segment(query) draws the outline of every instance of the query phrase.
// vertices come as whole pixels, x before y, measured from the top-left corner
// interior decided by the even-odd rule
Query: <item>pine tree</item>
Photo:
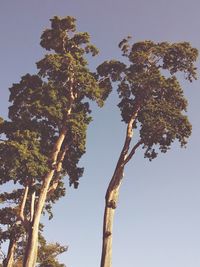
[[[55,16],[51,21],[51,28],[44,31],[41,37],[41,46],[49,52],[37,64],[38,73],[34,75],[28,74],[24,75],[19,83],[14,84],[10,89],[9,121],[1,121],[0,132],[3,138],[0,144],[0,155],[2,162],[0,169],[0,183],[13,182],[21,187],[13,193],[20,194],[18,201],[18,207],[13,214],[14,219],[10,228],[11,233],[19,225],[25,230],[28,238],[24,260],[24,267],[34,267],[37,256],[37,247],[40,218],[45,208],[50,211],[51,205],[65,193],[63,178],[69,176],[69,184],[77,188],[79,183],[79,179],[83,174],[83,168],[78,166],[79,160],[85,152],[86,135],[87,127],[91,120],[89,101],[95,101],[101,108],[111,89],[107,78],[98,79],[98,75],[89,70],[85,55],[89,54],[93,56],[97,55],[98,51],[90,42],[90,36],[87,32],[80,33],[76,32],[75,18],[71,17],[60,18]],[[13,233],[11,250],[15,247],[17,239]]]
[[[166,42],[156,43],[148,41],[137,42],[130,46],[129,38],[122,40],[119,45],[126,60],[129,64],[114,60],[104,62],[98,68],[98,72],[100,76],[118,84],[117,90],[120,101],[118,105],[121,112],[122,121],[127,125],[124,144],[117,163],[115,170],[108,186],[105,198],[105,207],[103,229],[103,240],[101,262],[101,267],[111,267],[112,253],[112,241],[114,213],[117,206],[119,191],[123,178],[125,166],[132,158],[137,150],[141,147],[144,151],[144,156],[152,161],[158,155],[158,151],[165,153],[170,149],[176,139],[180,144],[184,148],[191,133],[191,126],[186,115],[187,101],[184,96],[183,90],[176,76],[175,75],[180,72],[184,73],[185,79],[191,81],[196,78],[196,69],[194,66],[198,53],[197,49],[191,47],[189,43],[185,42],[171,44]]]

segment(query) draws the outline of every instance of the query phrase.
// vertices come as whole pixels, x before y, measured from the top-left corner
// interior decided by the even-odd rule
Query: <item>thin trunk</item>
[[[134,154],[136,150],[142,142],[140,140],[130,151],[130,144],[132,139],[133,133],[133,125],[137,117],[138,112],[139,110],[139,106],[132,116],[127,126],[125,141],[113,175],[108,187],[106,194],[105,201],[104,219],[103,224],[103,239],[102,248],[101,263],[101,267],[112,267],[112,241],[113,227],[114,215],[118,200],[119,192],[123,176],[124,168],[127,162],[131,159]]]
[[[31,201],[30,216],[30,222],[34,221],[33,220],[35,207],[35,200],[36,192],[34,191],[31,196]]]
[[[29,186],[27,185],[24,190],[24,194],[22,200],[20,208],[20,217],[23,222],[24,220],[24,212],[27,199],[29,190]]]
[[[36,192],[34,192],[36,191],[32,192],[31,197],[30,214],[30,223],[34,222],[33,221],[35,209],[35,204]],[[35,257],[34,261],[36,262],[37,260],[37,244],[35,247],[34,257]],[[30,233],[31,229],[31,227],[29,230]]]
[[[35,267],[36,262],[37,258],[37,254],[38,236],[40,219],[48,193],[49,187],[54,175],[56,171],[55,165],[56,166],[59,162],[59,154],[65,138],[67,133],[67,129],[64,125],[57,140],[55,144],[54,145],[53,150],[51,156],[52,166],[53,168],[44,176],[43,181],[36,208],[35,209],[34,217],[30,228],[28,238],[28,242],[26,248],[24,260],[23,265],[23,267]],[[77,95],[74,94],[73,89],[73,84],[74,80],[73,76],[70,80],[70,91],[69,102],[70,100],[69,108],[66,115],[68,117],[71,113],[72,108],[72,104]]]
[[[60,155],[59,159],[58,157],[57,169],[56,167],[56,172],[52,185],[50,186],[48,190],[48,194],[47,197],[49,198],[54,192],[56,190],[59,183],[60,175],[60,171],[61,173],[63,161],[67,151],[68,147],[66,146]]]
[[[16,239],[12,238],[14,239],[11,239],[9,244],[7,257],[4,263],[4,267],[13,267],[14,265],[14,256],[15,250],[17,246],[17,242]]]
[[[23,267],[35,267],[36,259],[36,249],[38,241],[38,235],[40,219],[45,202],[51,181],[53,177],[56,170],[53,168],[47,173],[43,179],[43,183],[41,187],[41,191],[40,192],[38,201],[37,206],[35,209],[34,217],[31,226],[32,226],[30,229],[28,238],[28,242],[25,255]],[[66,128],[63,128],[58,138],[56,143],[55,143],[52,155],[52,160],[53,164],[57,164],[58,155],[60,151],[66,135]]]
[[[103,226],[103,241],[102,248],[101,263],[101,267],[111,267],[112,265],[112,239],[113,229],[114,215],[118,199],[121,182],[122,176],[115,177],[115,178],[120,181],[115,187],[110,190],[107,191],[105,203],[104,217]]]
[[[17,241],[15,237],[11,237],[8,249],[8,251],[5,263],[4,262],[4,267],[10,267],[14,266],[14,257],[15,251],[17,247]],[[24,219],[24,211],[27,198],[29,189],[29,186],[27,185],[24,190],[24,192],[22,200],[20,206],[19,212],[19,216],[22,222]],[[18,221],[17,220],[16,225],[20,222]]]
[[[35,247],[34,258],[34,262],[36,263],[37,262],[38,250],[38,240],[37,238],[37,243]]]

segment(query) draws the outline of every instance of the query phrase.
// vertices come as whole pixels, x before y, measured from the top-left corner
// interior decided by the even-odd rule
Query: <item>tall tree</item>
[[[83,168],[78,167],[79,160],[85,152],[86,132],[88,124],[91,120],[89,102],[91,100],[102,106],[111,89],[107,78],[99,79],[97,75],[89,70],[85,55],[90,54],[94,57],[99,51],[90,43],[90,35],[86,32],[80,33],[76,32],[75,18],[71,17],[60,18],[55,16],[51,21],[51,28],[44,31],[41,37],[41,46],[50,52],[45,55],[43,59],[37,63],[38,73],[34,75],[27,74],[21,78],[21,81],[10,88],[10,100],[12,104],[9,109],[9,121],[4,121],[1,125],[1,129],[4,139],[1,145],[3,165],[0,170],[2,183],[13,181],[21,185],[23,190],[18,212],[16,216],[27,231],[28,239],[24,261],[24,267],[36,266],[38,235],[41,214],[46,206],[47,210],[54,201],[64,194],[63,176],[68,175],[70,184],[77,188],[79,183],[79,179],[83,173]],[[14,219],[14,226],[16,226],[18,219]],[[26,214],[27,206],[29,210]]]
[[[189,43],[185,42],[171,44],[166,42],[156,43],[149,41],[138,42],[130,45],[129,38],[122,40],[119,45],[126,60],[130,64],[126,64],[116,60],[106,61],[98,67],[98,72],[101,77],[109,78],[111,82],[115,82],[119,85],[117,90],[120,100],[118,107],[120,108],[122,119],[127,125],[124,144],[121,151],[115,170],[108,186],[105,198],[105,206],[103,228],[103,240],[101,262],[101,267],[111,267],[112,253],[112,241],[114,213],[117,206],[120,186],[123,178],[124,170],[125,166],[133,157],[137,149],[141,147],[144,151],[144,156],[150,160],[154,159],[157,155],[159,150],[164,153],[168,151],[176,139],[180,144],[184,148],[191,133],[191,126],[186,115],[187,102],[180,84],[175,75],[180,72],[184,73],[184,77],[191,82],[196,76],[196,69],[194,65],[198,55],[197,49],[191,47]],[[133,139],[133,132],[137,132],[136,133]]]

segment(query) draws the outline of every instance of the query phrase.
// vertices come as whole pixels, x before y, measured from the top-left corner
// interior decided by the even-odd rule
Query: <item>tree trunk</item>
[[[31,200],[30,215],[30,222],[34,221],[33,220],[35,208],[35,200],[36,192],[34,191],[31,196]]]
[[[23,267],[35,267],[37,256],[38,236],[40,219],[45,202],[48,195],[49,187],[56,170],[55,166],[60,163],[59,162],[59,155],[63,143],[67,133],[67,129],[65,125],[61,130],[60,134],[55,144],[54,145],[52,153],[50,157],[52,161],[52,169],[44,176],[43,181],[36,208],[35,209],[33,219],[31,226],[29,230],[28,241],[26,248],[23,265]],[[70,84],[69,108],[67,112],[66,117],[67,117],[71,114],[72,108],[72,104],[77,96],[77,95],[74,94],[73,89],[74,78],[72,76],[69,80]],[[59,168],[62,166],[56,166]]]
[[[35,267],[36,261],[36,255],[38,240],[38,236],[40,219],[45,202],[50,184],[51,181],[55,172],[55,168],[53,168],[47,173],[43,179],[43,182],[39,196],[32,223],[29,231],[27,247],[26,246],[26,251],[24,259],[24,263],[23,266],[26,267]],[[53,164],[57,164],[58,155],[60,151],[67,132],[66,128],[63,128],[57,140],[57,141],[54,146],[53,152],[51,156]]]
[[[118,185],[110,190],[110,188],[107,192],[105,202],[104,218],[103,227],[103,241],[102,248],[101,263],[101,267],[111,267],[112,265],[112,241],[113,227],[114,215],[117,204],[120,186],[121,182]],[[120,181],[121,181],[121,177],[118,177]]]
[[[124,145],[120,154],[114,173],[108,187],[105,199],[105,208],[104,212],[103,231],[103,241],[102,248],[101,263],[101,267],[112,267],[112,242],[113,226],[114,216],[115,210],[117,206],[118,199],[120,187],[122,181],[124,169],[125,166],[132,157],[139,146],[142,143],[141,140],[130,150],[130,144],[132,139],[133,133],[133,125],[137,117],[138,113],[140,107],[138,106],[136,110],[133,114],[127,126],[127,128]]]
[[[7,257],[3,266],[6,267],[13,267],[14,265],[14,255],[17,244],[17,241],[15,239],[11,239],[9,245],[8,250]]]
[[[10,239],[10,243],[9,244],[7,256],[4,265],[4,267],[10,267],[14,266],[14,256],[17,245],[17,241],[15,237],[14,237]],[[20,206],[19,213],[19,217],[22,222],[23,222],[24,218],[24,211],[27,198],[29,189],[29,186],[27,185],[24,190],[24,192],[22,200]],[[21,222],[19,221],[17,221],[16,224],[16,225]]]

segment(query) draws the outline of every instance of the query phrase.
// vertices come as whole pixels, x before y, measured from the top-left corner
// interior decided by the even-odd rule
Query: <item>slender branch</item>
[[[60,155],[59,159],[58,160],[56,172],[60,172],[62,168],[62,164],[65,156],[68,149],[68,148],[67,144],[64,148],[64,149]]]
[[[62,41],[62,47],[65,54],[67,53],[66,50],[65,46],[67,37],[66,33]]]
[[[30,222],[34,221],[33,220],[35,208],[35,200],[36,192],[34,191],[31,196],[31,200],[30,215]]]
[[[126,135],[124,145],[120,154],[115,170],[112,178],[109,184],[108,189],[106,195],[106,199],[108,198],[109,192],[113,190],[113,188],[117,187],[121,180],[123,176],[123,170],[126,163],[126,160],[130,146],[131,141],[133,136],[133,125],[137,118],[139,110],[140,110],[140,106],[138,103],[136,110],[131,117],[127,126]]]
[[[131,117],[127,126],[126,136],[124,145],[122,151],[120,155],[122,156],[126,154],[127,154],[128,150],[129,150],[129,146],[133,135],[133,125],[137,117],[138,113],[140,109],[140,105],[138,105],[136,109],[136,110]]]
[[[53,183],[49,188],[48,192],[48,196],[52,194],[57,188],[59,180],[59,175],[60,173],[62,168],[62,164],[67,151],[68,150],[68,146],[65,146],[65,147],[61,154],[60,155],[59,159],[57,163],[56,173]]]
[[[28,229],[30,225],[29,221],[25,218],[24,213],[26,203],[28,195],[29,189],[29,185],[26,185],[25,189],[24,187],[24,192],[21,203],[20,204],[18,207],[16,214],[16,215],[18,219],[16,222],[16,225],[19,225],[20,223],[26,228],[24,229]]]
[[[24,211],[27,199],[29,188],[29,187],[27,184],[26,187],[25,187],[23,196],[22,201],[20,207],[20,211],[19,215],[22,221],[24,221]]]
[[[127,156],[124,162],[124,165],[126,165],[130,160],[135,153],[136,149],[143,143],[141,139],[140,142],[139,140],[131,150],[129,154]]]

